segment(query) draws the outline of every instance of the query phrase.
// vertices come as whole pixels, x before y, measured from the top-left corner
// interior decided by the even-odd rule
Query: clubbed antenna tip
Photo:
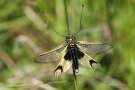
[[[84,4],[82,4],[82,7],[84,7]]]
[[[42,14],[44,14],[44,11],[42,11]]]

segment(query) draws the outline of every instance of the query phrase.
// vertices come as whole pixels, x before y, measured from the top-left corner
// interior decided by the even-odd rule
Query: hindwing
[[[56,68],[54,72],[54,76],[57,77],[66,72],[72,65],[72,61],[70,60],[65,60],[65,58],[64,58],[67,53],[66,50],[67,50],[67,46],[63,51],[62,56],[59,63]]]
[[[82,58],[78,59],[78,62],[82,65],[89,68],[100,69],[101,69],[101,65],[87,54],[88,53],[85,53],[83,48],[80,48],[82,47],[78,45],[78,46],[80,50],[80,51],[84,53],[84,56]]]

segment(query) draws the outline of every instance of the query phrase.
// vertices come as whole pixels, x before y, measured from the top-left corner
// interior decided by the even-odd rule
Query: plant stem
[[[69,24],[68,18],[67,7],[66,0],[64,0],[64,4],[66,16],[66,20],[68,31],[68,35],[70,35]]]
[[[69,24],[68,18],[67,7],[66,0],[64,0],[64,4],[66,16],[66,20],[68,31],[68,35],[70,35]],[[75,90],[78,90],[78,88],[76,76],[75,70],[74,69],[72,64],[73,76],[74,80]]]
[[[75,90],[78,90],[78,86],[76,76],[76,75],[73,65],[72,67],[74,79]]]

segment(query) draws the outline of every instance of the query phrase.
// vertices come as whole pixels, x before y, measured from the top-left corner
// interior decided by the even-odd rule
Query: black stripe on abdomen
[[[64,57],[65,60],[72,60],[74,69],[78,69],[78,59],[80,59],[84,57],[84,53],[80,51],[78,47],[76,46],[78,45],[73,44],[75,45],[70,46],[70,44],[67,48],[67,52]]]

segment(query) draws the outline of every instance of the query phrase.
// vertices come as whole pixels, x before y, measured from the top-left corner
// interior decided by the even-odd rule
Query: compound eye
[[[75,39],[74,35],[73,37],[72,35],[72,39]]]
[[[70,39],[68,35],[66,38],[66,39]]]

